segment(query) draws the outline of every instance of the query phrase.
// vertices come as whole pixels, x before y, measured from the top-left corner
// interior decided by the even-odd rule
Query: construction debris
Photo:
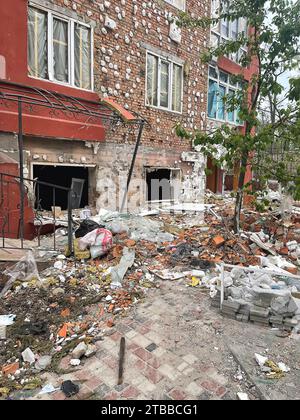
[[[136,215],[123,215],[102,210],[97,217],[83,221],[75,243],[75,256],[50,256],[49,267],[38,273],[33,254],[28,254],[25,260],[6,271],[8,281],[2,291],[0,301],[0,364],[1,368],[0,387],[5,395],[26,386],[42,388],[43,384],[39,379],[39,372],[44,371],[64,372],[59,363],[65,356],[69,356],[68,366],[71,371],[86,363],[87,358],[98,352],[95,343],[113,332],[119,317],[127,317],[133,307],[146,297],[149,288],[159,288],[162,280],[167,281],[172,280],[172,287],[181,284],[210,294],[212,305],[228,317],[243,322],[249,322],[298,334],[300,317],[299,306],[300,283],[297,277],[300,259],[300,219],[298,211],[283,219],[281,213],[272,211],[260,214],[252,210],[245,210],[242,215],[242,232],[240,236],[232,233],[232,200],[217,200],[211,195],[208,199],[210,207],[197,208],[196,212],[176,208],[177,212],[171,214],[158,210],[146,216]],[[278,374],[287,372],[283,365],[266,366],[264,361],[264,367]],[[101,247],[101,253],[91,259],[92,249],[80,249],[84,243],[84,248]],[[65,395],[74,395],[78,388],[69,390],[69,385],[64,385]],[[222,264],[235,266],[225,270],[222,278]],[[82,241],[86,235],[92,234],[93,241]],[[43,392],[55,392],[51,386]],[[107,231],[113,235],[104,236]]]

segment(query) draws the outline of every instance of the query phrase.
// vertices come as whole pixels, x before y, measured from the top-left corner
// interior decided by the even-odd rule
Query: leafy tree
[[[199,131],[189,132],[178,122],[176,129],[179,136],[193,140],[195,146],[207,156],[215,156],[218,151],[222,151],[218,158],[214,159],[215,163],[220,166],[226,164],[228,168],[239,168],[238,188],[236,194],[234,225],[235,233],[240,229],[240,216],[244,194],[253,191],[251,183],[245,184],[245,174],[250,164],[255,174],[257,165],[261,164],[259,157],[269,149],[276,138],[285,139],[288,144],[293,143],[296,151],[300,144],[300,77],[292,79],[287,90],[280,81],[282,76],[299,67],[300,39],[300,1],[276,0],[231,0],[230,3],[223,1],[218,16],[211,17],[193,17],[184,13],[180,16],[179,25],[191,28],[207,28],[225,21],[234,22],[238,19],[246,19],[248,31],[239,33],[235,40],[224,41],[220,44],[211,46],[200,58],[205,64],[222,57],[239,57],[236,61],[240,66],[240,71],[233,76],[240,87],[234,94],[227,95],[223,99],[227,112],[238,110],[239,121],[244,128],[224,124],[208,132]],[[287,186],[293,186],[294,192],[299,194],[300,169],[297,174],[290,174],[283,162],[275,162],[264,160],[265,167],[263,171],[265,177],[271,176]],[[273,114],[277,114],[267,123],[262,124],[259,110],[261,99],[271,97],[275,100]],[[251,65],[256,65],[256,69],[246,83],[244,75]]]

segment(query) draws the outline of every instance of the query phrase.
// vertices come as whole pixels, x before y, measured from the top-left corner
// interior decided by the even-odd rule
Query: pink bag
[[[113,242],[113,238],[112,233],[108,230],[101,228],[92,231],[79,240],[79,249],[83,251],[90,247],[90,250],[92,259],[102,256],[108,253],[108,251],[112,248]]]

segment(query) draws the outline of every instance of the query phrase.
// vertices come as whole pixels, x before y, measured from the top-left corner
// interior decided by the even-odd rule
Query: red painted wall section
[[[2,204],[0,207],[0,237],[5,236],[3,237],[15,239],[19,238],[20,214],[20,185],[17,180],[9,176],[1,175],[0,180],[0,191]],[[31,240],[34,238],[34,213],[32,209],[29,205],[27,196],[25,194],[24,207],[24,239]],[[4,173],[18,176],[19,174],[18,164],[16,163],[6,162],[2,160],[0,155],[0,173]]]
[[[0,0],[0,92],[1,90],[1,79],[11,82],[33,87],[41,88],[66,95],[73,96],[83,101],[92,101],[99,102],[99,96],[95,93],[57,84],[52,82],[42,80],[38,80],[28,76],[27,63],[27,0]],[[105,131],[101,121],[97,121],[89,122],[87,117],[75,119],[62,114],[49,116],[49,111],[38,109],[35,115],[24,112],[24,133],[36,136],[74,139],[92,141],[103,141],[105,138]],[[13,132],[17,132],[17,118],[16,107],[9,107],[7,110],[3,103],[0,107],[0,131]]]

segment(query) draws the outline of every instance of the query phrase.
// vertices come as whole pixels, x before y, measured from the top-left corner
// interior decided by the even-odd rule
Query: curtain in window
[[[148,54],[147,57],[147,105],[158,106],[158,58],[152,55]]]
[[[216,118],[217,112],[217,94],[218,84],[216,81],[210,80],[209,81],[208,103],[208,116],[211,118]]]
[[[169,106],[169,63],[162,61],[161,60],[160,79],[161,83],[160,92],[160,106],[163,107],[168,108]]]
[[[42,78],[47,78],[48,74],[47,64],[48,60],[47,55],[47,14],[41,11],[31,7],[29,7],[28,12],[28,71],[30,76]]]
[[[172,93],[172,110],[174,111],[181,112],[182,105],[182,67],[174,64],[173,67],[173,72]]]
[[[58,81],[65,82],[69,82],[68,45],[68,23],[64,21],[54,18],[53,21],[53,62],[54,78]]]
[[[90,29],[81,25],[76,24],[74,29],[75,55],[75,85],[81,88],[86,89],[91,89],[91,42]]]
[[[217,105],[218,111],[217,118],[221,120],[225,120],[225,112],[224,97],[226,94],[226,87],[221,85],[219,85],[218,90],[217,100],[218,104]]]

